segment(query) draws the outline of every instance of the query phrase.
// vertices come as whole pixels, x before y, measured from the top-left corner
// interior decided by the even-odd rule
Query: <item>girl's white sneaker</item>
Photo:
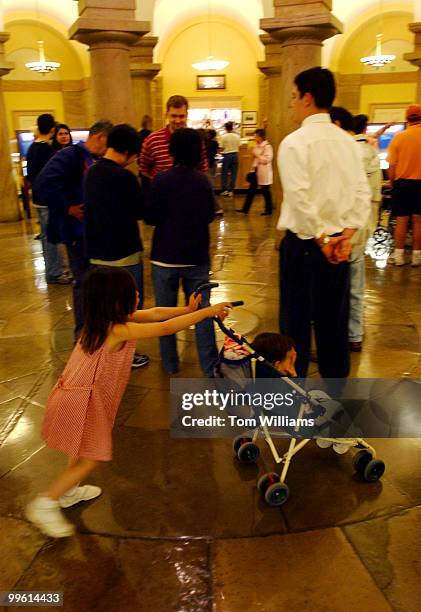
[[[411,266],[413,267],[417,267],[421,266],[421,251],[415,251],[415,249],[412,253],[412,257]]]
[[[66,494],[59,498],[59,505],[63,508],[67,508],[72,506],[80,502],[85,501],[91,500],[101,495],[102,491],[100,487],[92,485],[85,485],[76,487]]]
[[[75,533],[75,528],[64,516],[61,512],[59,502],[51,499],[45,496],[37,496],[27,507],[25,513],[27,518],[31,522],[43,533],[48,536],[55,538],[69,537]]]

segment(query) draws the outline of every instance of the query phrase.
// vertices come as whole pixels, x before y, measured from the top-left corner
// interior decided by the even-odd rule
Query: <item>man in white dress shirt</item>
[[[314,321],[320,375],[325,378],[345,378],[349,373],[348,321],[349,317],[349,256],[351,252],[351,239],[356,230],[365,226],[369,215],[371,194],[357,144],[351,136],[332,123],[328,111],[334,100],[336,91],[334,78],[330,70],[314,67],[299,74],[295,77],[291,104],[296,122],[302,126],[282,141],[278,153],[278,163],[284,195],[278,228],[287,232],[281,244],[280,275],[281,302],[280,329],[295,340],[298,355],[296,366],[298,376],[305,377],[308,369],[311,334],[311,321]]]

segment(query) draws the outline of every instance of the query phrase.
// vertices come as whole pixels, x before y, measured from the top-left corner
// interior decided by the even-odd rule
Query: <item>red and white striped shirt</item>
[[[169,153],[169,146],[171,135],[169,128],[167,126],[154,132],[147,137],[144,142],[142,148],[139,165],[140,174],[154,178],[160,172],[168,170],[173,166],[173,159]],[[202,156],[198,169],[204,172],[208,171],[208,165],[205,146],[202,143]]]

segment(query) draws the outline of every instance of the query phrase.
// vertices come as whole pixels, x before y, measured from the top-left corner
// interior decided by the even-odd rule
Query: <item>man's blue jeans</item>
[[[209,265],[200,265],[189,267],[165,267],[152,264],[152,276],[157,306],[176,307],[180,281],[187,301],[199,284],[208,282],[209,276]],[[201,367],[206,376],[213,376],[213,369],[218,359],[218,352],[215,339],[214,324],[209,317],[195,326],[197,348]],[[160,337],[160,348],[161,356],[165,370],[169,372],[174,372],[178,370],[179,362],[175,335]],[[210,291],[202,293],[202,301],[201,308],[209,305]]]
[[[234,192],[235,185],[238,169],[238,153],[228,153],[223,155],[222,170],[222,191],[227,191]],[[228,174],[230,174],[229,185],[228,184]]]
[[[127,271],[131,273],[135,280],[139,294],[139,301],[136,309],[142,309],[144,302],[144,285],[143,262],[142,258],[139,263],[133,265],[123,266]]]
[[[37,212],[40,225],[40,236],[42,247],[43,256],[45,264],[45,275],[48,280],[52,280],[62,275],[64,271],[63,261],[58,244],[53,244],[47,241],[48,209],[47,207],[43,208],[37,208]]]

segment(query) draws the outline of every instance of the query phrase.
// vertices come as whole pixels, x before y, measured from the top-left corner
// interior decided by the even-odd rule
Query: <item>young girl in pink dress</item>
[[[42,436],[50,448],[64,452],[69,458],[68,466],[48,490],[37,497],[27,507],[25,516],[44,533],[52,537],[65,537],[74,534],[74,527],[62,514],[60,508],[66,508],[82,501],[93,499],[101,494],[101,488],[90,485],[79,486],[80,481],[84,480],[96,466],[98,461],[110,461],[112,456],[112,431],[116,413],[128,381],[137,339],[171,335],[209,317],[225,318],[231,305],[227,302],[198,310],[200,297],[191,296],[187,307],[158,307],[145,310],[135,310],[139,297],[133,277],[123,268],[103,268],[93,269],[87,276],[84,285],[83,305],[84,309],[84,328],[65,368],[48,399],[42,431]]]

